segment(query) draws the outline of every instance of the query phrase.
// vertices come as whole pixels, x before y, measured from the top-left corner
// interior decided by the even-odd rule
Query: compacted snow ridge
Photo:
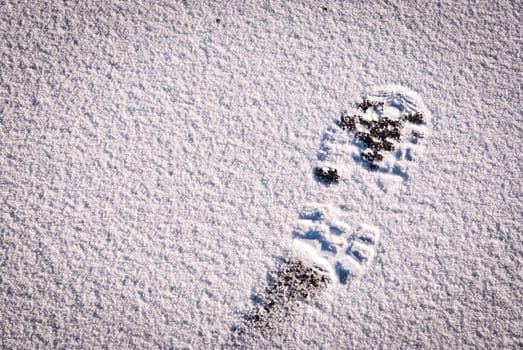
[[[62,0],[0,0],[0,349],[523,349],[523,141],[522,1],[330,1]]]

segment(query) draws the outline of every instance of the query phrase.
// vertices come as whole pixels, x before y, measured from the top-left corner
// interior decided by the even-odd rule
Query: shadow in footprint
[[[294,232],[293,236],[296,238],[308,240],[314,240],[318,241],[321,245],[321,250],[331,252],[335,254],[337,253],[337,250],[335,246],[326,239],[326,238],[320,231],[316,230],[310,230],[305,233]]]
[[[384,167],[380,166],[374,162],[363,159],[360,155],[353,155],[353,159],[355,163],[361,165],[365,169],[371,172],[375,172],[383,174],[392,174],[402,178],[404,182],[407,182],[409,179],[408,173],[401,169],[400,165],[395,165],[391,168]]]
[[[308,212],[304,211],[300,213],[299,214],[299,218],[303,220],[319,221],[320,220],[323,218],[323,214],[318,210],[313,210],[315,211],[310,211]]]
[[[337,263],[335,266],[336,273],[339,279],[340,283],[345,284],[347,284],[349,280],[349,278],[351,274],[350,270],[343,267],[341,263]]]

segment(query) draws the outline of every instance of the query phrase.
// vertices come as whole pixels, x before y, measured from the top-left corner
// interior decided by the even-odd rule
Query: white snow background
[[[233,327],[252,306],[251,296],[265,287],[267,273],[275,270],[278,258],[291,256],[291,234],[301,208],[309,202],[321,202],[327,188],[314,180],[312,170],[323,134],[338,116],[372,87],[395,83],[418,92],[432,113],[432,130],[409,178],[398,193],[389,194],[364,183],[327,191],[349,205],[354,219],[381,228],[380,246],[367,273],[346,287],[331,287],[309,303],[303,303],[281,326],[279,335],[259,340],[258,348],[311,349],[445,348],[514,349],[523,347],[522,294],[522,92],[521,15],[523,8],[521,1],[382,1],[368,2],[302,1],[7,1],[0,1],[0,348],[5,349],[208,349],[225,347]]]

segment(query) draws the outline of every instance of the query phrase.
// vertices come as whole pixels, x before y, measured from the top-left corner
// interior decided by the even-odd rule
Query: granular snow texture
[[[292,256],[292,234],[303,207],[312,202],[331,207],[336,202],[350,222],[380,228],[380,239],[373,262],[360,277],[345,285],[332,284],[283,318],[269,338],[255,330],[241,347],[296,349],[463,348],[516,349],[523,347],[523,238],[522,139],[523,135],[521,30],[523,7],[521,1],[410,1],[406,2],[316,1],[50,1],[0,0],[0,349],[207,349],[229,347],[234,327],[253,306],[252,298],[267,287],[266,276],[277,269],[277,260]],[[418,92],[432,115],[432,132],[423,142],[424,151],[412,159],[413,166],[406,178],[376,183],[377,175],[364,169],[348,181],[340,168],[339,183],[325,186],[313,174],[324,132],[373,88],[393,84]],[[347,163],[347,172],[360,165]]]

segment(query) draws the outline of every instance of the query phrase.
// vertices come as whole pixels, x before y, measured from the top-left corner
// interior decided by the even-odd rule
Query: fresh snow
[[[0,349],[204,349],[225,348],[344,349],[464,348],[515,349],[523,347],[523,269],[522,106],[521,1],[320,2],[308,1],[47,1],[0,0]],[[241,338],[234,335],[285,259],[296,259],[330,275],[332,282],[303,300],[289,300],[269,329],[251,328]],[[361,159],[362,146],[351,133],[335,124],[344,113],[359,113],[367,120],[377,120],[384,114],[399,119],[404,111],[422,111],[427,124],[411,126],[375,170]],[[317,180],[315,167],[337,167],[340,181],[330,184]],[[383,110],[358,111],[357,105],[366,99],[384,102]],[[423,133],[423,138],[411,141],[412,130]]]

